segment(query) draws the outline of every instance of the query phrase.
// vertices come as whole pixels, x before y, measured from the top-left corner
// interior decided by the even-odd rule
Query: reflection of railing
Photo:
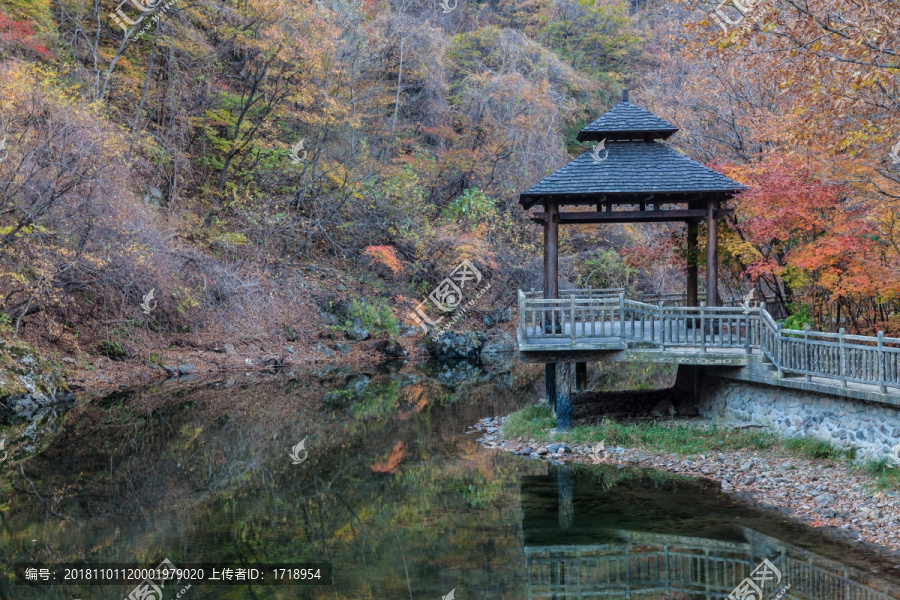
[[[844,386],[851,382],[877,385],[883,394],[887,387],[900,388],[900,339],[884,337],[882,331],[876,336],[847,335],[843,332],[831,333],[783,329],[765,309],[737,307],[693,307],[652,304],[630,300],[621,290],[567,290],[559,299],[542,299],[540,292],[518,293],[519,323],[519,338],[524,350],[530,345],[540,345],[544,350],[548,344],[559,350],[601,347],[617,342],[625,347],[667,349],[675,348],[705,352],[711,349],[742,349],[747,353],[757,349],[774,364],[780,377],[785,374],[802,375],[809,381],[814,377],[836,379]]]
[[[671,535],[616,531],[622,542],[611,544],[552,546],[525,546],[528,598],[532,600],[557,600],[610,597],[617,598],[643,598],[650,594],[682,594],[714,600],[726,598],[765,558],[770,559],[782,575],[780,583],[764,590],[769,598],[776,590],[790,584],[791,588],[785,597],[811,600],[900,600],[900,588],[856,569],[843,565],[751,530],[745,530],[751,542],[729,542]]]
[[[529,599],[598,598],[602,597],[629,598],[639,594],[660,593],[704,594],[706,598],[720,600],[728,595],[755,566],[746,552],[729,556],[721,554],[711,555],[708,548],[683,546],[656,548],[649,548],[641,544],[525,548],[529,587]]]
[[[811,559],[800,559],[789,556],[785,556],[779,567],[782,571],[785,579],[806,596],[812,598],[833,598],[841,600],[890,600],[900,597],[900,591],[884,582],[875,583],[871,582],[867,584],[850,578],[847,570],[843,569],[839,571],[814,565]]]

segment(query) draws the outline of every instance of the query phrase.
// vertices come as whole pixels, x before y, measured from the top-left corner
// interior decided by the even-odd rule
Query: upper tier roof
[[[679,129],[643,108],[624,100],[582,129],[577,136],[577,141],[626,140],[643,140],[666,139]]]

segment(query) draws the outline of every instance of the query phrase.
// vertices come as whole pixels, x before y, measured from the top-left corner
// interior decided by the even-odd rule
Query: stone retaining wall
[[[692,369],[680,367],[676,388],[682,393],[694,392],[700,414],[706,417],[724,421],[763,425],[786,437],[815,437],[844,448],[857,448],[856,458],[875,459],[888,457],[894,446],[900,444],[900,409],[887,406],[813,392],[716,377],[703,368]]]

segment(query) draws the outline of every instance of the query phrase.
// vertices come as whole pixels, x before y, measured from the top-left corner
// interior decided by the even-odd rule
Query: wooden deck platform
[[[543,299],[540,292],[518,292],[519,316],[517,340],[522,361],[545,363],[605,360],[717,366],[736,378],[900,405],[900,338],[886,338],[881,332],[876,336],[866,336],[783,329],[764,308],[738,307],[687,307],[660,303],[655,305],[631,300],[620,290],[566,290],[556,299]],[[734,367],[749,367],[739,371]]]

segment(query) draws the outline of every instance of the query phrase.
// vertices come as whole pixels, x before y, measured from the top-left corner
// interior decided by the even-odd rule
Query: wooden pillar
[[[559,206],[556,202],[550,201],[545,204],[546,218],[544,228],[544,299],[558,299],[558,242]],[[557,416],[558,425],[568,423],[568,428],[571,428],[571,404],[568,396],[561,400],[557,387],[557,363],[547,363],[545,367],[545,382],[548,400]],[[545,333],[553,333],[552,328],[553,319],[547,317]],[[561,332],[560,317],[555,318],[556,333]]]
[[[697,262],[698,234],[699,227],[697,221],[689,221],[687,224],[687,280],[686,284],[687,306],[695,307],[698,306],[698,266]]]
[[[707,273],[706,298],[706,306],[717,306],[717,223],[716,212],[718,201],[710,198],[707,203],[707,255],[706,259]]]
[[[587,386],[587,366],[585,362],[575,362],[575,378],[576,390],[581,391],[586,390]]]
[[[559,208],[557,202],[547,202],[546,207],[546,219],[544,225],[544,299],[558,299],[558,242]]]

